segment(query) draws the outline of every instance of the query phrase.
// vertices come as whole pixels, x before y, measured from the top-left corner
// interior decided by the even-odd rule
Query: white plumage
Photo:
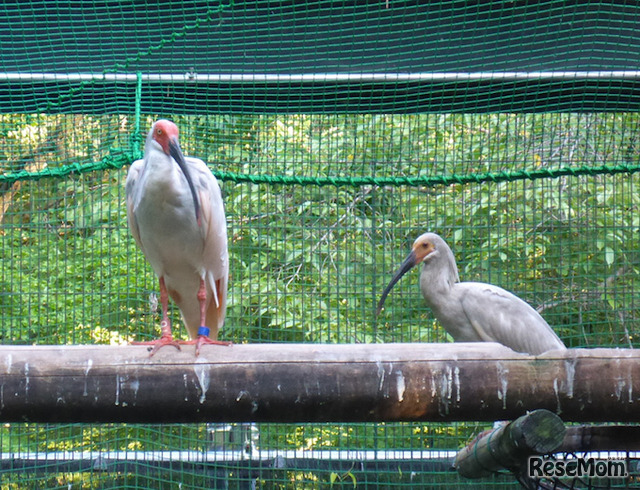
[[[159,120],[152,126],[146,141],[144,159],[132,163],[126,182],[127,215],[132,235],[159,279],[161,304],[163,310],[162,337],[154,342],[154,352],[164,345],[174,345],[179,348],[180,343],[173,339],[167,312],[169,295],[178,306],[190,337],[195,340],[197,353],[202,343],[216,343],[218,332],[224,322],[226,310],[228,271],[227,230],[223,203],[218,182],[202,159],[183,157],[178,140],[178,128],[172,121]]]
[[[410,253],[385,290],[378,304],[379,313],[389,292],[402,276],[417,264],[424,263],[420,278],[420,287],[424,298],[439,322],[457,342],[498,342],[518,352],[536,355],[554,349],[565,349],[564,344],[538,312],[524,301],[513,294],[499,287],[489,284],[474,282],[460,282],[456,263],[452,251],[444,240],[436,233],[426,233],[417,238]]]

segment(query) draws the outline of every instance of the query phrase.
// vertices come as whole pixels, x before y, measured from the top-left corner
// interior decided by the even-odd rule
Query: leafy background
[[[337,186],[222,181],[229,230],[230,280],[228,317],[220,338],[237,342],[303,342],[356,343],[451,341],[421,300],[417,270],[406,276],[393,290],[380,317],[373,315],[380,293],[418,235],[430,229],[446,237],[456,256],[462,280],[492,282],[516,293],[537,308],[569,347],[638,347],[638,174],[629,172],[611,174],[601,168],[638,165],[638,115],[634,113],[502,114],[340,115],[220,115],[210,116],[148,115],[142,119],[145,131],[158,116],[170,117],[180,126],[183,151],[206,160],[214,171],[260,176],[349,177],[351,184]],[[155,277],[128,232],[124,202],[125,167],[1,184],[0,342],[7,344],[118,344],[159,335]],[[131,116],[47,115],[0,115],[0,175],[21,170],[33,172],[104,160],[121,150],[140,151]],[[374,448],[460,448],[485,426],[461,424],[436,424],[261,424],[259,447],[267,449]],[[207,425],[168,426],[11,424],[0,429],[2,451],[206,449],[209,443]],[[137,475],[67,474],[53,466],[48,477],[30,475],[34,486],[96,488],[115,478],[124,485],[175,488],[178,481],[199,489],[207,484],[197,476],[167,474],[151,483]],[[323,485],[353,487],[351,475],[362,483],[368,476],[357,472],[284,472],[258,480],[264,488],[319,488]],[[445,185],[365,184],[360,178],[478,176],[478,182]],[[523,179],[521,171],[568,168],[582,169],[581,176]],[[400,472],[379,474],[391,484],[428,484],[435,475],[410,476]],[[0,477],[4,488],[19,488],[15,473]],[[177,334],[186,335],[176,309],[171,311]],[[460,485],[455,476],[440,475],[439,484]],[[501,176],[496,182],[480,177]]]

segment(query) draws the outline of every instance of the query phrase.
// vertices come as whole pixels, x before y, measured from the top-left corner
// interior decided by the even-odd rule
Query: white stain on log
[[[405,379],[402,372],[397,370],[396,375],[396,385],[398,400],[400,402],[402,402],[404,398],[405,388]]]
[[[138,378],[135,378],[134,380],[129,383],[131,389],[133,393],[133,405],[135,406],[137,402],[137,398],[138,392],[140,386],[140,382]]]
[[[628,403],[633,403],[633,378],[632,371],[630,366],[627,366],[626,381],[627,387]]]
[[[210,377],[208,367],[206,364],[202,364],[202,360],[200,363],[197,360],[194,368],[193,368],[197,378],[201,392],[200,396],[199,401],[202,405],[206,400],[206,394],[209,388],[210,384]]]
[[[633,378],[630,366],[627,369],[626,375],[621,372],[620,360],[618,358],[615,363],[618,374],[615,378],[615,384],[614,391],[618,401],[621,401],[622,397],[622,393],[626,391],[628,399],[628,403],[633,403]]]
[[[118,375],[116,377],[116,389],[115,400],[115,404],[117,407],[120,403],[120,393],[121,377],[122,376]]]
[[[30,382],[29,375],[29,364],[27,361],[24,366],[25,386],[25,401],[28,401],[29,395]]]
[[[438,370],[434,370],[432,373],[431,382],[431,388],[432,398],[437,396],[439,404],[438,408],[440,415],[444,415],[449,414],[449,409],[452,402],[454,385],[454,373],[450,365],[446,365],[442,371]],[[456,389],[459,392],[459,373],[457,373],[455,383]],[[459,398],[459,393],[456,396],[457,401]]]
[[[135,406],[137,402],[137,397],[140,385],[140,380],[136,377],[125,374],[116,376],[116,386],[115,405],[120,405],[125,408],[130,402]]]
[[[499,384],[497,394],[498,399],[502,400],[502,408],[506,409],[507,400],[508,380],[507,374],[508,376],[509,370],[502,363],[498,361],[496,365],[497,369],[498,377],[498,382]]]
[[[84,372],[85,376],[84,381],[84,385],[83,396],[88,396],[88,376],[90,371],[93,364],[93,360],[88,358],[86,367]]]
[[[379,391],[382,391],[384,383],[385,377],[385,372],[384,367],[381,361],[377,359],[376,363],[377,369],[377,374],[379,378]]]
[[[385,384],[385,380],[390,379],[393,374],[393,363],[388,363],[388,367],[386,370],[384,364],[379,360],[376,361],[377,371],[377,375],[379,379],[378,389],[382,394],[384,398],[389,398],[390,394],[390,381]]]
[[[557,404],[556,413],[559,416],[562,412],[561,403],[559,393],[559,387],[558,378],[554,378],[553,385]]]
[[[436,397],[437,393],[437,387],[434,374],[432,374],[431,385],[431,397],[432,399]]]
[[[575,359],[565,360],[566,383],[566,387],[565,391],[568,398],[573,398],[574,393],[575,371]]]

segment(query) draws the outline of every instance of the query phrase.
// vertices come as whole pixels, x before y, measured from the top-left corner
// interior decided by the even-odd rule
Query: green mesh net
[[[0,8],[0,256],[0,341],[5,344],[120,344],[159,335],[157,280],[127,229],[123,184],[130,162],[141,157],[144,134],[157,117],[169,117],[179,125],[184,153],[204,159],[221,182],[228,221],[230,272],[228,314],[220,339],[236,342],[295,342],[358,343],[451,341],[422,300],[414,271],[396,286],[379,318],[373,313],[382,290],[418,235],[430,229],[445,237],[456,255],[462,280],[487,281],[513,291],[537,308],[569,347],[637,347],[638,341],[640,120],[637,113],[640,92],[638,7],[602,1],[569,6],[564,2],[384,2],[85,2],[71,5],[40,1],[5,3]],[[0,427],[0,488],[452,488],[480,486],[451,472],[451,457],[487,424],[212,424],[167,425],[95,424],[8,424]],[[511,475],[499,475],[482,483],[489,488],[517,487]],[[175,307],[170,311],[177,336],[187,336]]]

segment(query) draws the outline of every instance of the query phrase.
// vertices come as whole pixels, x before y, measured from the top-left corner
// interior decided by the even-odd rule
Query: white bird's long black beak
[[[198,197],[190,173],[189,173],[185,159],[178,142],[174,139],[170,139],[168,145],[170,154],[180,167],[188,183],[193,199],[196,218],[197,222],[200,223],[200,209]]]
[[[395,274],[388,285],[383,292],[381,297],[378,303],[376,311],[376,316],[378,316],[389,293],[394,286],[402,277],[405,274],[410,270],[416,265],[416,255],[413,249],[409,255],[408,255]]]

